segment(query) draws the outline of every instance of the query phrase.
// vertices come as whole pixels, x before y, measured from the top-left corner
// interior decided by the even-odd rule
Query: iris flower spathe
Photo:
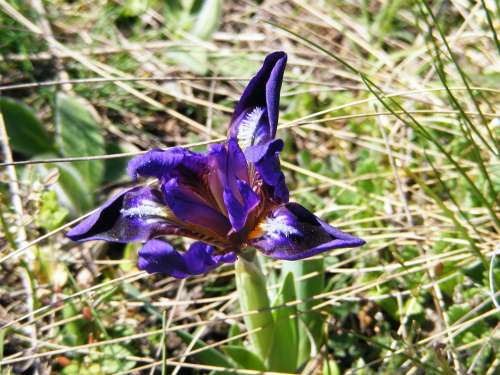
[[[275,259],[294,260],[306,258],[331,249],[361,246],[364,241],[330,226],[297,203],[290,202],[284,175],[280,170],[279,154],[283,147],[283,140],[275,138],[277,129],[280,91],[287,58],[285,52],[276,52],[267,56],[260,70],[250,81],[236,107],[230,123],[227,142],[211,145],[205,155],[177,147],[166,150],[154,149],[129,161],[128,172],[133,180],[150,177],[158,179],[156,186],[133,187],[115,195],[90,216],[66,234],[75,241],[101,240],[126,243],[133,241],[146,242],[139,252],[138,267],[151,273],[163,273],[179,278],[206,273],[221,264],[234,262],[244,248],[250,246]],[[185,236],[196,240],[186,252],[179,252],[161,238],[169,235]]]

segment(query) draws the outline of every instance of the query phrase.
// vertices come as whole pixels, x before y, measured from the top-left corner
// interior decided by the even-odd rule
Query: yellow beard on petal
[[[285,217],[281,216],[275,217],[268,217],[263,220],[252,230],[248,236],[248,239],[255,239],[260,237],[265,234],[271,237],[282,237],[280,236],[288,237],[294,234],[300,234],[299,230],[287,222]]]
[[[261,224],[259,224],[248,234],[247,239],[250,240],[258,238],[262,236],[264,232],[263,231],[261,227]]]

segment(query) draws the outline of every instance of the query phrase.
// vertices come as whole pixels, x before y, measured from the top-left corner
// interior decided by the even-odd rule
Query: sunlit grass
[[[181,146],[199,150],[223,139],[234,102],[266,52],[281,49],[290,55],[283,88],[279,134],[286,142],[282,164],[294,199],[324,217],[329,223],[364,238],[368,244],[359,249],[343,249],[322,255],[326,273],[324,289],[307,300],[288,301],[287,306],[308,306],[322,317],[326,338],[299,371],[306,373],[324,371],[328,360],[334,360],[343,373],[463,373],[492,374],[498,371],[498,311],[492,300],[488,275],[490,260],[499,242],[500,162],[498,158],[498,47],[498,5],[491,1],[423,3],[393,2],[225,2],[217,32],[204,39],[189,29],[190,17],[176,24],[162,2],[138,2],[146,7],[129,8],[130,1],[104,5],[78,1],[44,3],[46,15],[21,2],[0,0],[0,24],[8,26],[1,33],[0,94],[25,102],[52,134],[56,131],[54,95],[58,92],[80,97],[97,113],[98,131],[106,141],[106,152],[73,156],[50,154],[26,155],[16,149],[14,141],[4,142],[0,179],[3,230],[0,260],[3,269],[0,287],[0,364],[3,372],[22,372],[24,366],[45,373],[70,373],[71,366],[80,366],[80,373],[201,373],[229,371],[253,375],[258,371],[215,364],[227,345],[244,345],[249,335],[243,324],[244,314],[239,311],[232,267],[224,267],[211,274],[182,281],[148,275],[135,269],[135,247],[122,248],[98,243],[74,244],[63,237],[64,231],[89,214],[67,206],[70,213],[53,228],[37,222],[43,213],[43,192],[56,187],[63,175],[50,170],[87,163],[102,163],[113,175],[88,193],[100,203],[114,190],[128,184],[122,162],[151,148]],[[265,262],[269,295],[275,296],[280,286],[281,261]],[[17,179],[22,211],[13,204],[12,175]],[[305,282],[319,276],[313,271],[300,277]],[[14,163],[5,158],[6,148],[13,152]],[[19,240],[23,229],[28,238]]]

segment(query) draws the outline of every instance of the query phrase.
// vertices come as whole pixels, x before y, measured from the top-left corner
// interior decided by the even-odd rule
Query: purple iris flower
[[[280,168],[279,155],[283,147],[283,141],[275,138],[277,129],[280,91],[287,58],[285,52],[276,52],[267,56],[260,70],[250,81],[236,107],[230,124],[227,142],[211,145],[205,155],[177,147],[166,150],[154,149],[131,160],[128,165],[128,173],[133,180],[140,178],[157,178],[157,185],[135,187],[122,191],[110,199],[95,212],[66,234],[74,241],[101,240],[126,243],[133,241],[146,242],[139,252],[138,267],[150,273],[160,273],[182,278],[205,273],[224,263],[233,263],[244,248],[252,246],[271,258],[286,260],[304,259],[331,249],[362,246],[364,241],[330,226],[297,203],[288,202],[289,195],[284,176]],[[182,236],[197,240],[184,252],[179,252],[162,238],[169,235]]]

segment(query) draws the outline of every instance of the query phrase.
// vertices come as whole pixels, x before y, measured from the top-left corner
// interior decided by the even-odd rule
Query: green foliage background
[[[249,370],[289,373],[492,374],[499,372],[499,313],[492,300],[494,285],[500,285],[500,271],[490,261],[499,243],[500,148],[499,144],[500,58],[498,2],[420,1],[238,1],[206,0],[40,1],[0,0],[0,107],[7,137],[2,139],[3,163],[11,152],[17,165],[2,163],[0,174],[0,326],[0,366],[2,373],[120,374],[135,373],[256,373]],[[249,77],[256,71],[266,53],[284,49],[290,57],[282,92],[279,136],[284,139],[283,166],[293,198],[329,222],[368,241],[364,248],[338,250],[304,262],[280,262],[258,257],[264,273],[248,280],[236,279],[233,268],[224,267],[206,276],[181,281],[140,273],[135,266],[138,244],[71,243],[63,235],[69,223],[94,209],[117,189],[130,185],[125,173],[127,159],[144,149],[182,145],[201,151],[225,134],[233,107]],[[237,302],[236,283],[257,294],[243,311]],[[255,340],[263,340],[270,350],[262,352]],[[255,320],[249,312],[256,308],[261,309]],[[263,324],[261,333],[246,332]],[[186,245],[180,238],[175,241],[180,248]]]

